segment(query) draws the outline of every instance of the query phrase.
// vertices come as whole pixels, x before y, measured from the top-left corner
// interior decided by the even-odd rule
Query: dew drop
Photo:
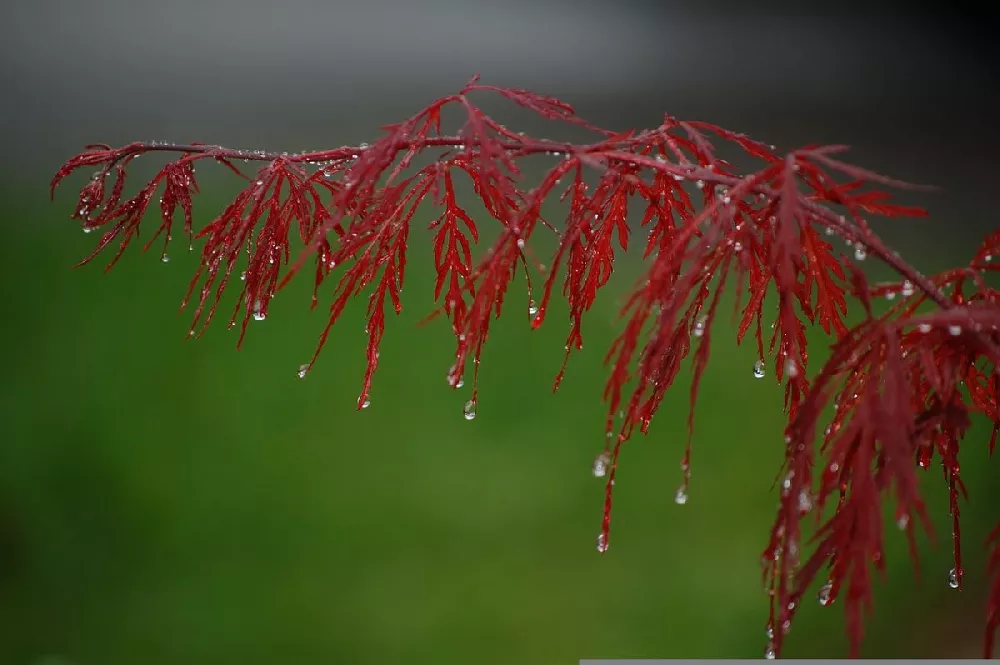
[[[243,271],[240,276],[240,280],[245,282],[247,275],[246,271]]]
[[[791,378],[797,377],[799,373],[798,366],[797,362],[790,358],[785,361],[785,371],[787,375]]]
[[[911,297],[914,293],[914,286],[909,280],[905,280],[902,285],[901,292],[904,297]]]
[[[828,606],[832,601],[832,582],[828,581],[820,588],[818,595],[818,601],[821,606]]]
[[[948,583],[949,587],[953,589],[958,589],[960,585],[959,577],[958,572],[956,568],[952,568],[949,572]]]
[[[674,500],[677,505],[683,505],[687,503],[688,499],[688,495],[684,487],[682,486],[677,489],[675,495]]]
[[[765,368],[763,360],[759,360],[755,362],[753,369],[753,376],[757,379],[762,379],[765,375]]]
[[[595,477],[599,478],[603,477],[607,474],[608,466],[610,462],[610,455],[606,450],[597,456],[594,461],[592,467],[592,472]]]
[[[867,255],[866,250],[860,243],[855,245],[855,249],[854,258],[858,261],[862,261],[866,259]]]
[[[698,180],[694,183],[698,189],[702,189],[703,188],[705,184],[703,180]]]
[[[737,241],[734,245],[733,247],[735,252],[740,252],[744,249],[742,243]]]
[[[94,231],[94,227],[84,226],[83,225],[82,229],[84,233],[88,234]]]
[[[885,298],[890,301],[895,299],[896,295],[897,294],[893,291],[887,291],[885,294]]]
[[[898,518],[896,523],[898,528],[901,530],[905,530],[909,523],[909,515],[903,514]]]
[[[371,403],[369,399],[364,397],[363,402],[359,397],[359,405],[361,409],[365,409],[369,408]]]
[[[774,638],[774,630],[772,625],[768,624],[766,627],[765,633],[766,637],[770,640]]]
[[[772,660],[776,658],[776,653],[775,649],[773,645],[769,643],[766,648],[764,655],[765,659]]]
[[[809,492],[803,489],[799,494],[798,503],[799,512],[804,514],[809,513],[813,507],[813,502]]]
[[[529,316],[533,316],[537,314],[539,310],[537,303],[533,300],[529,300],[528,309]]]
[[[304,379],[309,371],[309,363],[301,364],[297,372],[297,377],[300,379]]]
[[[596,544],[596,548],[599,553],[605,553],[608,549],[607,539],[604,533],[602,531],[597,538]]]
[[[950,335],[955,336],[959,336],[962,331],[961,327],[957,325],[953,325],[948,328]]]
[[[253,316],[256,321],[262,321],[266,319],[266,314],[262,311],[261,307],[262,307],[260,300],[256,300],[254,303],[253,312]]]
[[[918,329],[921,333],[925,333],[925,334],[930,332],[932,328],[931,324],[929,324],[923,323],[925,324],[920,324],[918,325]]]
[[[169,256],[165,253],[161,255],[161,262],[166,263],[168,263],[170,260]]]
[[[696,322],[693,331],[693,335],[696,337],[701,337],[704,335],[706,324],[706,317],[702,316]]]
[[[476,411],[476,403],[472,400],[468,400],[464,406],[463,411],[464,418],[469,421],[474,420],[477,414]]]

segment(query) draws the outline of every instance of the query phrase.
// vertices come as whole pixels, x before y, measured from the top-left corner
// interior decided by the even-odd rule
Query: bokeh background
[[[194,343],[186,341],[187,318],[175,311],[197,260],[175,248],[169,265],[132,250],[108,276],[96,264],[72,270],[94,241],[69,222],[73,181],[49,204],[45,187],[58,163],[90,142],[124,143],[136,139],[199,141],[290,151],[360,143],[481,71],[486,82],[530,88],[562,97],[598,124],[621,129],[656,125],[664,114],[708,120],[788,148],[814,141],[852,144],[854,161],[904,179],[941,185],[943,193],[911,199],[931,209],[931,219],[883,225],[885,236],[927,272],[963,261],[985,229],[996,228],[997,76],[987,22],[949,2],[949,12],[867,5],[723,4],[629,0],[274,2],[263,0],[40,0],[6,4],[0,28],[0,194],[2,314],[0,337],[0,664],[416,663],[498,665],[573,663],[585,657],[761,657],[767,601],[760,587],[759,561],[777,497],[771,485],[780,461],[781,394],[778,386],[750,378],[754,352],[717,335],[698,413],[691,499],[675,506],[688,388],[680,382],[647,436],[628,443],[620,470],[612,548],[603,558],[594,551],[604,489],[588,470],[602,443],[602,353],[615,332],[617,306],[640,266],[630,257],[589,318],[585,350],[575,356],[560,394],[549,392],[564,346],[558,316],[534,334],[515,312],[496,325],[483,360],[480,415],[469,423],[460,414],[467,395],[444,385],[452,348],[446,324],[416,325],[430,309],[431,254],[414,254],[403,315],[390,323],[369,410],[354,410],[364,360],[363,305],[351,308],[307,380],[295,380],[324,322],[323,311],[308,312],[308,284],[295,285],[276,299],[266,322],[254,323],[240,353],[222,324]],[[916,584],[902,537],[890,532],[889,575],[879,585],[864,652],[869,657],[961,657],[979,654],[984,598],[981,541],[998,514],[997,468],[987,466],[982,422],[969,438],[963,470],[973,498],[965,514],[967,589],[948,590],[949,534],[941,482],[932,472],[924,482],[938,526],[938,545],[921,540],[923,582]],[[846,656],[841,607],[802,610],[785,655],[808,657]],[[204,172],[207,192],[197,205],[202,223],[221,208],[234,182]],[[546,127],[500,105],[495,112],[512,127],[541,132]]]

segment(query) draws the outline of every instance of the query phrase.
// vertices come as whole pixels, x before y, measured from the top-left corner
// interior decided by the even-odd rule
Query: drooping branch
[[[765,581],[772,595],[769,655],[780,655],[785,633],[806,590],[824,564],[831,570],[820,601],[833,602],[845,587],[851,650],[856,655],[871,584],[868,561],[879,567],[883,541],[879,505],[891,495],[912,544],[912,516],[929,528],[914,472],[937,452],[944,464],[952,512],[957,586],[962,578],[958,499],[963,491],[957,449],[974,413],[994,421],[992,448],[998,431],[1000,297],[985,281],[1000,250],[1000,231],[989,235],[969,266],[926,277],[888,247],[871,229],[867,217],[920,216],[923,210],[894,203],[882,188],[925,190],[840,161],[845,146],[808,147],[786,152],[717,126],[667,117],[654,129],[618,133],[592,126],[559,100],[522,90],[483,85],[474,77],[460,92],[438,99],[370,144],[293,154],[239,150],[205,144],[135,143],[119,148],[96,144],[64,163],[52,180],[52,191],[78,169],[97,169],[79,195],[73,218],[102,237],[84,264],[118,243],[109,269],[139,233],[141,222],[159,194],[159,226],[146,248],[162,235],[164,261],[178,212],[190,245],[202,240],[201,261],[183,304],[195,307],[190,334],[203,335],[237,272],[240,293],[228,325],[241,325],[240,344],[252,320],[265,320],[274,294],[313,261],[314,308],[323,283],[337,271],[328,320],[311,361],[297,371],[304,378],[313,368],[326,339],[351,299],[368,292],[366,368],[357,408],[367,407],[388,311],[400,313],[412,225],[430,205],[441,211],[432,216],[436,314],[448,318],[457,346],[447,383],[458,390],[472,365],[471,395],[464,408],[466,419],[476,418],[479,364],[493,321],[503,310],[516,277],[526,275],[529,324],[536,329],[550,318],[557,282],[567,305],[570,327],[554,388],[560,387],[571,352],[583,349],[583,320],[614,273],[616,259],[636,243],[629,215],[641,210],[646,270],[622,307],[623,328],[607,354],[605,446],[594,462],[594,474],[605,479],[605,503],[597,550],[609,548],[613,488],[622,446],[637,431],[645,433],[689,355],[693,367],[679,503],[687,502],[699,383],[709,363],[719,305],[727,287],[736,293],[737,344],[751,331],[758,355],[752,377],[763,378],[770,356],[788,416],[780,508],[764,555]],[[480,93],[496,94],[543,117],[592,132],[598,138],[588,143],[558,142],[510,131],[473,102]],[[194,228],[195,166],[210,161],[223,165],[247,183],[222,212],[197,232]],[[840,496],[836,515],[818,526],[816,551],[800,566],[804,518],[836,493]],[[162,153],[174,157],[135,194],[124,198],[129,166],[141,155]],[[817,324],[831,339],[832,355],[810,378],[807,327]],[[899,283],[870,286],[856,263],[868,257],[881,261],[899,275]],[[536,155],[555,159],[535,186],[529,186],[519,164]],[[533,255],[536,233],[554,234],[557,249],[543,267]],[[460,182],[470,184],[488,219],[476,219],[455,193]],[[761,162],[759,169],[740,173],[720,154],[728,149]],[[832,404],[836,411],[817,451],[814,444],[823,411]],[[464,119],[458,129],[442,129],[442,111],[453,106]],[[765,305],[772,294],[778,304],[769,339],[765,339]],[[870,298],[889,295],[900,300],[876,317]],[[477,257],[476,249],[490,221],[500,233]],[[562,202],[567,208],[563,224],[552,224],[550,210]],[[849,303],[860,304],[866,318],[850,326]],[[994,588],[988,625],[995,627],[1000,587]],[[834,248],[828,238],[840,237],[853,252],[853,259]],[[532,273],[542,274],[540,292],[533,293]]]

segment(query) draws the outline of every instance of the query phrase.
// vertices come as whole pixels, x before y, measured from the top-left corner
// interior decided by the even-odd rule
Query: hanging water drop
[[[537,314],[539,310],[537,303],[531,298],[528,305],[528,312],[531,317]]]
[[[901,292],[904,297],[911,297],[914,293],[914,286],[909,280],[905,280],[902,285]]]
[[[704,181],[699,179],[700,180],[697,180],[695,184],[698,189],[702,189],[705,185]]]
[[[765,375],[765,368],[763,360],[759,360],[755,362],[753,369],[753,376],[757,379],[762,379]]]
[[[948,584],[950,588],[954,589],[958,589],[960,586],[960,581],[958,572],[956,568],[952,568],[949,572]]]
[[[606,536],[602,531],[597,538],[596,544],[596,548],[599,553],[605,553],[608,549],[608,545]]]
[[[704,334],[706,326],[706,317],[702,315],[696,322],[693,331],[693,336],[701,338]]]
[[[821,606],[828,606],[832,601],[832,582],[828,581],[820,588],[818,595],[818,601]]]
[[[595,477],[599,478],[604,477],[607,473],[608,467],[610,463],[610,455],[608,451],[604,451],[597,456],[594,461],[592,467],[592,472]]]
[[[306,364],[302,364],[299,368],[297,372],[297,377],[300,379],[304,379],[309,371],[309,365],[307,362]]]
[[[359,405],[361,409],[366,409],[370,407],[370,401],[367,397],[363,399],[359,398]]]
[[[961,327],[957,325],[953,325],[948,328],[950,335],[955,336],[959,336],[962,331]]]
[[[867,255],[865,247],[861,243],[855,244],[855,251],[854,256],[856,261],[862,261],[866,259]]]
[[[476,411],[476,402],[472,400],[468,400],[464,406],[463,411],[464,418],[468,421],[474,420],[477,414]]]
[[[918,325],[918,329],[921,333],[925,333],[925,334],[930,332],[932,328],[931,324],[929,324],[923,323],[925,324],[920,324]]]
[[[764,655],[765,659],[772,660],[776,658],[776,652],[773,644],[769,643],[766,648]]]
[[[677,505],[682,505],[686,504],[688,500],[688,496],[684,486],[678,488],[675,494],[674,500]]]
[[[262,306],[260,300],[256,300],[254,303],[253,312],[253,316],[256,321],[262,321],[266,319],[266,314],[261,310]]]

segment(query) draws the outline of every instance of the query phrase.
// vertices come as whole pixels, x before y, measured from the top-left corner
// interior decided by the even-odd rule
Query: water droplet
[[[956,568],[952,568],[949,572],[948,584],[950,588],[954,589],[958,589],[960,585],[959,575]]]
[[[813,502],[809,492],[806,490],[802,490],[799,495],[798,502],[799,511],[804,514],[810,512],[813,507]]]
[[[736,241],[733,247],[735,252],[741,252],[743,248],[742,242]]]
[[[922,324],[918,324],[918,330],[922,333],[928,333],[930,332],[932,328],[931,324],[927,324],[926,323]]]
[[[371,403],[369,399],[365,398],[363,401],[359,398],[359,405],[361,409],[365,409],[369,408]]]
[[[607,539],[604,533],[602,531],[597,538],[596,544],[596,548],[599,553],[605,553],[608,549]]]
[[[909,280],[905,280],[902,285],[901,292],[904,297],[911,297],[914,293],[914,286]]]
[[[759,360],[755,362],[753,369],[753,376],[757,379],[762,379],[765,375],[765,368],[763,360]]]
[[[87,226],[83,226],[82,229],[84,233],[88,234],[96,230],[92,227]]]
[[[818,600],[820,605],[825,606],[829,605],[832,601],[832,582],[828,581],[820,588],[818,595]]]
[[[704,181],[699,179],[695,183],[695,184],[698,189],[702,189],[705,185]]]
[[[538,306],[533,299],[529,301],[528,308],[528,312],[531,317],[537,314],[539,310]]]
[[[603,477],[607,474],[608,466],[610,463],[610,455],[606,450],[597,456],[594,461],[592,467],[592,472],[594,476],[599,478]]]
[[[525,242],[523,238],[518,238],[516,244],[519,249],[523,249],[525,245]]]
[[[896,524],[900,530],[905,530],[909,523],[909,519],[910,519],[908,514],[904,514],[898,517]]]
[[[865,247],[859,243],[855,245],[855,249],[854,258],[858,261],[862,261],[866,259],[867,255]]]
[[[775,649],[773,645],[769,643],[766,648],[764,655],[765,659],[771,660],[776,658],[776,653]]]
[[[477,414],[476,411],[476,403],[472,400],[468,400],[464,406],[463,411],[464,418],[469,421],[474,420]]]
[[[693,331],[693,335],[696,337],[701,337],[704,335],[706,324],[706,317],[702,316],[696,322]]]
[[[885,294],[885,298],[890,301],[895,299],[896,295],[897,294],[893,291],[887,291]]]
[[[797,377],[799,373],[798,366],[797,362],[794,359],[788,358],[785,363],[785,371],[787,375],[791,378]]]
[[[245,282],[247,275],[246,271],[243,271],[240,276],[240,280]]]
[[[683,485],[677,489],[675,495],[674,500],[677,505],[682,505],[686,504],[688,500],[688,496]]]
[[[164,263],[168,263],[170,260],[169,256],[165,253],[161,255],[161,261]]]
[[[260,300],[256,300],[254,304],[253,311],[253,316],[256,321],[262,321],[266,319],[266,314],[262,310],[262,305]]]
[[[299,379],[304,379],[309,371],[309,363],[305,364],[302,364],[297,371],[297,375]]]
[[[962,332],[961,327],[957,325],[953,325],[948,328],[950,335],[955,336],[959,336]]]

